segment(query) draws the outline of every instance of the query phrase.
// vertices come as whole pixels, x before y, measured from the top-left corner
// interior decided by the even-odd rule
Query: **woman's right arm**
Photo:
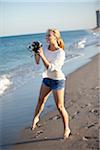
[[[35,60],[38,65],[40,61],[40,56],[38,54],[34,53]]]

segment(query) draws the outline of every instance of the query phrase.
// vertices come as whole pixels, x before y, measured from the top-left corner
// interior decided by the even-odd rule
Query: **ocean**
[[[29,44],[33,41],[38,41],[42,42],[44,51],[46,47],[45,33],[39,33],[37,34],[22,35],[16,36],[0,37],[0,137],[0,145],[2,149],[6,149],[16,142],[16,139],[21,130],[22,129],[28,127],[26,126],[31,126],[31,123],[35,107],[37,102],[37,98],[39,93],[39,89],[41,84],[41,75],[43,71],[44,67],[42,61],[41,61],[39,65],[36,65],[34,58],[27,48]],[[77,30],[73,31],[62,31],[61,34],[65,44],[65,48],[66,58],[63,68],[63,72],[64,72],[66,76],[78,68],[90,61],[91,61],[91,58],[100,52],[100,33],[91,31],[92,30]],[[52,99],[52,95],[51,95],[47,102],[46,105],[45,109],[45,113],[55,107],[53,100],[49,100],[50,99]]]

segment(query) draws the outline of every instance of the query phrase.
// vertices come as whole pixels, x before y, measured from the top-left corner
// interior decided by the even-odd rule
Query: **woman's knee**
[[[57,107],[59,111],[63,111],[65,109],[64,105],[60,104],[57,104]]]
[[[38,100],[40,104],[44,104],[46,102],[47,98],[45,97],[40,96]]]

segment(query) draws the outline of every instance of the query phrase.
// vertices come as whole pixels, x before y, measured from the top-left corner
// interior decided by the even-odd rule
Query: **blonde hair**
[[[52,31],[54,36],[55,36],[59,47],[63,49],[64,51],[64,42],[59,31],[56,29],[50,29],[47,31]]]

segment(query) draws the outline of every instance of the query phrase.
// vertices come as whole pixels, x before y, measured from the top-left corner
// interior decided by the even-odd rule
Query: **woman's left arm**
[[[35,61],[38,65],[40,61],[40,56],[36,53],[34,53]]]

